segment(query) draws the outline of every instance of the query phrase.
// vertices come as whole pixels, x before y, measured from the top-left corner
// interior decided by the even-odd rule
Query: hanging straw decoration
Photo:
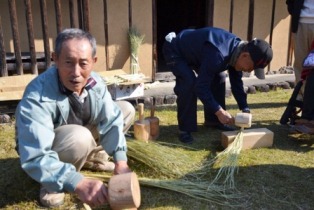
[[[140,34],[138,30],[134,27],[131,27],[128,32],[129,42],[130,46],[131,60],[131,74],[138,74],[140,69],[138,58],[138,56],[139,48],[143,41],[145,36]]]

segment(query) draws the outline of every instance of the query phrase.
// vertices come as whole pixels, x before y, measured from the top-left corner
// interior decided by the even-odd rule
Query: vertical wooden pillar
[[[7,66],[6,63],[6,53],[5,51],[4,40],[2,27],[1,16],[0,17],[0,77],[8,76]]]
[[[31,1],[29,0],[24,0],[24,2],[26,10],[26,19],[28,36],[29,48],[30,52],[31,64],[31,70],[32,74],[38,74],[38,70],[36,57],[36,53],[34,39],[34,33],[33,22],[31,5]]]
[[[249,41],[253,39],[253,35],[254,21],[254,0],[250,0],[249,3],[249,9],[248,24],[247,40]]]
[[[106,70],[110,69],[109,68],[109,58],[108,41],[108,17],[107,4],[107,0],[103,0],[104,21],[104,30],[105,42],[105,46],[106,62]]]
[[[233,30],[233,19],[234,5],[234,0],[231,0],[230,3],[230,9],[229,24],[229,32],[231,32],[232,34]]]
[[[23,74],[23,67],[21,55],[20,42],[18,28],[18,24],[16,10],[16,5],[15,0],[9,0],[9,9],[11,24],[12,31],[13,37],[14,48],[16,67],[16,74],[21,75]]]
[[[153,58],[152,67],[153,71],[152,76],[152,81],[154,81],[156,80],[156,76],[158,65],[157,66],[158,62],[157,41],[157,5],[156,1],[158,0],[153,0],[152,3],[153,3],[152,8],[153,20],[152,18],[153,35],[152,33],[153,38],[152,41],[153,47],[152,45],[153,56],[152,54]],[[159,53],[161,53],[160,51]]]
[[[129,19],[129,28],[132,27],[133,24],[132,21],[133,23],[132,18],[132,0],[128,0],[128,5]]]
[[[271,20],[270,29],[269,44],[272,45],[273,34],[274,22],[275,16],[276,4],[276,0],[273,0],[272,9],[272,13]],[[268,65],[268,71],[270,71],[270,65]]]
[[[214,0],[207,0],[206,3],[207,7],[206,8],[206,22],[207,26],[213,26],[214,20]]]
[[[47,13],[47,9],[46,0],[40,0],[40,5],[42,21],[42,30],[43,34],[44,48],[46,64],[46,68],[48,68],[51,64],[51,57],[50,52],[49,37],[48,28]]]
[[[90,5],[89,0],[83,0],[83,10],[84,26],[84,30],[89,31],[90,31],[90,15],[89,13],[90,9]]]
[[[62,30],[62,18],[61,9],[61,5],[60,0],[56,0],[54,1],[55,3],[55,11],[56,15],[57,29],[57,33],[60,33]]]
[[[70,24],[72,28],[77,28],[76,19],[77,15],[74,9],[74,3],[73,1],[75,0],[69,0],[70,20]]]

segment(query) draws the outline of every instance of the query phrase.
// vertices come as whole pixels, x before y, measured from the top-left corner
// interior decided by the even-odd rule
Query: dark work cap
[[[247,48],[248,52],[249,52],[252,59],[254,63],[254,68],[255,76],[259,79],[265,79],[265,75],[264,68],[269,64],[273,57],[273,52],[271,47],[266,41],[259,39],[254,39],[248,43]]]

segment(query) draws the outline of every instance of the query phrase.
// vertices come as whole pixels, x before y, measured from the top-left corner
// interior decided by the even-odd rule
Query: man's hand
[[[228,112],[221,108],[215,113],[215,114],[220,122],[223,124],[233,125],[234,123],[234,119]]]
[[[108,203],[108,198],[107,200],[108,193],[107,188],[103,183],[102,181],[94,179],[84,178],[77,184],[75,191],[81,201],[93,207],[103,205]]]
[[[116,164],[115,165],[114,174],[120,174],[127,173],[131,172],[130,167],[129,169],[128,165],[126,161],[118,161],[114,163]]]

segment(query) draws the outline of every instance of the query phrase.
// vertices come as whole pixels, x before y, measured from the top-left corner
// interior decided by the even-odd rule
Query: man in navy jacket
[[[249,42],[243,41],[235,35],[222,29],[209,27],[198,29],[191,29],[183,30],[177,35],[173,32],[167,35],[163,48],[163,52],[167,65],[175,76],[176,80],[174,91],[177,96],[177,116],[179,127],[179,140],[185,143],[190,143],[194,140],[190,133],[197,131],[197,97],[201,100],[204,106],[205,124],[207,126],[215,127],[222,130],[230,130],[233,128],[227,125],[234,125],[234,119],[225,109],[225,83],[226,75],[225,70],[228,70],[229,77],[233,94],[240,109],[245,112],[250,112],[247,102],[247,97],[243,87],[242,72],[250,72],[254,70],[256,76],[260,79],[265,79],[264,69],[272,59],[273,52],[269,44],[263,40],[255,39]]]

